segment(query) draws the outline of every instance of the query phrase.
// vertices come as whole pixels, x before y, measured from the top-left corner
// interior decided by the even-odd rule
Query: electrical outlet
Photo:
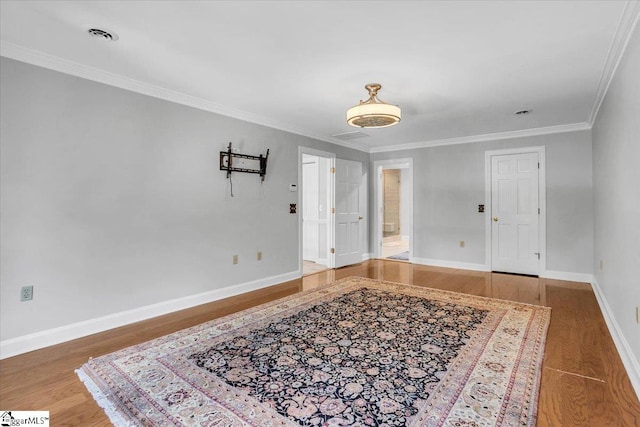
[[[261,261],[263,256],[262,251],[259,251],[257,254],[257,260],[260,261]]]
[[[233,262],[234,266],[236,264],[238,264],[238,255],[233,255]]]
[[[33,288],[32,284],[27,286],[23,286],[21,289],[21,301],[29,301],[33,299]]]
[[[459,242],[459,246],[462,248],[466,247],[465,246],[465,242],[466,241],[462,240]]]

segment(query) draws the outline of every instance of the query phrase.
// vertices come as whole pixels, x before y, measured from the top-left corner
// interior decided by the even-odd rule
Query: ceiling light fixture
[[[376,83],[370,83],[365,86],[369,93],[369,99],[365,101],[361,100],[359,104],[347,110],[347,122],[350,126],[365,128],[378,128],[392,126],[398,123],[401,119],[401,109],[397,106],[385,103],[377,97],[377,93],[381,89],[381,85]]]

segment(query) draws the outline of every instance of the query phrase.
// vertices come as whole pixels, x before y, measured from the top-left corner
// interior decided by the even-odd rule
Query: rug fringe
[[[91,394],[96,402],[105,412],[112,424],[116,427],[134,427],[137,425],[124,418],[122,414],[118,410],[117,406],[97,385],[82,368],[75,370],[75,371],[79,378],[84,384],[87,389]]]

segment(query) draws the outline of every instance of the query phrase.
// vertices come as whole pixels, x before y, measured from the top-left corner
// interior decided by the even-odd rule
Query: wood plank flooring
[[[538,412],[538,426],[640,426],[640,405],[604,321],[593,292],[588,284],[413,265],[408,263],[380,260],[373,260],[358,265],[319,273],[286,283],[104,332],[0,361],[0,410],[50,410],[51,426],[111,426],[110,422],[77,377],[74,371],[90,358],[105,354],[266,302],[323,285],[344,277],[360,276],[548,306],[553,309],[544,358]]]

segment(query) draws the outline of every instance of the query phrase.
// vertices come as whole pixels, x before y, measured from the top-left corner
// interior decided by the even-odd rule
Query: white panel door
[[[360,245],[361,237],[361,222],[362,218],[360,202],[360,190],[362,179],[362,164],[359,162],[336,159],[335,188],[335,199],[336,203],[335,222],[335,268],[362,262],[362,254]]]
[[[539,275],[539,195],[538,191],[539,173],[539,163],[538,153],[524,153],[520,154],[491,156],[491,176],[492,180],[491,193],[492,270],[513,273],[535,275]]]

